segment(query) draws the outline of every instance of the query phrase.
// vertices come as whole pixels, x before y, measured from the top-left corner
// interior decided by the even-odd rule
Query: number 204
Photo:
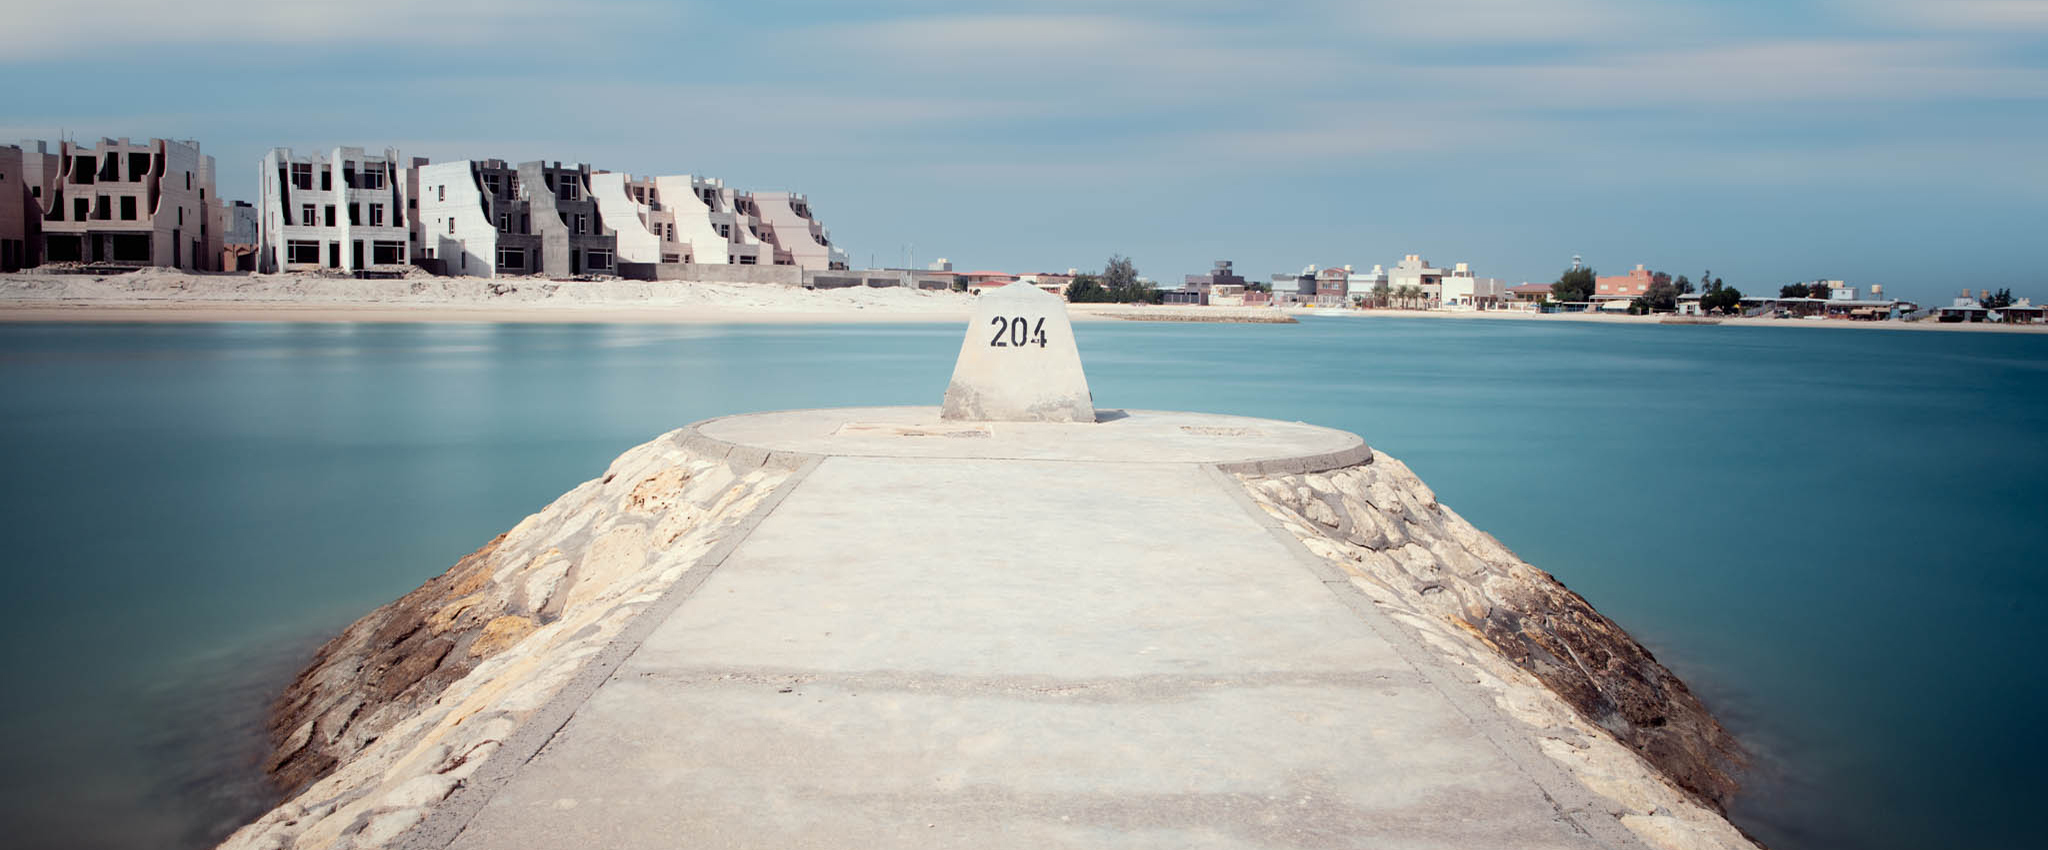
[[[1027,317],[999,317],[992,318],[991,323],[996,329],[990,343],[990,347],[1023,347],[1034,344],[1042,348],[1049,344],[1044,329],[1045,318],[1039,318],[1034,327]]]

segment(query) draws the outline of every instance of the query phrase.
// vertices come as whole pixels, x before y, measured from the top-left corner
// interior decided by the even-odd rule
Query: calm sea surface
[[[1228,412],[1345,427],[1411,464],[1449,505],[1582,593],[1684,675],[1758,756],[1736,821],[1776,848],[2037,847],[2048,683],[2037,642],[2048,589],[2048,336],[1399,319],[1316,319],[1297,326],[1089,323],[1076,329],[1099,406]],[[626,326],[232,325],[0,325],[0,645],[7,682],[0,693],[0,834],[8,847],[205,847],[268,803],[255,776],[264,706],[317,645],[350,620],[416,586],[637,444],[689,421],[746,410],[938,402],[960,339],[956,325],[660,327]]]

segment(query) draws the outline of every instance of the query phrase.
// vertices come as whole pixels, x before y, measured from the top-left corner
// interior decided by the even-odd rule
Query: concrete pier
[[[800,464],[773,506],[666,601],[607,678],[557,694],[555,720],[521,730],[530,747],[508,749],[408,836],[408,846],[469,848],[1226,847],[1524,848],[1641,846],[1580,788],[1408,634],[1255,507],[1227,471],[1309,472],[1363,462],[1371,453],[1356,435],[1297,423],[1197,414],[1103,411],[1097,424],[942,421],[937,408],[879,408],[759,414],[701,422],[686,438],[744,463]]]

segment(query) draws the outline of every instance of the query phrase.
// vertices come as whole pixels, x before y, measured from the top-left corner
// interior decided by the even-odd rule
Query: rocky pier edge
[[[701,436],[693,425],[629,450],[598,479],[586,482],[405,596],[364,616],[323,647],[272,708],[272,753],[263,766],[285,800],[228,838],[223,848],[363,848],[390,846],[474,776],[521,728],[557,722],[544,714],[577,679],[602,679],[632,645],[632,626],[682,586],[693,586],[793,485],[808,456],[740,448]],[[1243,488],[1246,505],[1357,589],[1517,723],[1546,757],[1603,801],[1606,811],[1648,845],[1666,850],[1755,847],[1722,816],[1744,759],[1741,748],[1679,679],[1619,627],[1547,573],[1525,562],[1447,507],[1400,461],[1365,447],[1361,457],[1329,457],[1296,473],[1285,464],[1222,465],[1219,473]]]
[[[706,572],[774,501],[803,460],[775,453],[745,452],[705,440],[686,427],[627,451],[600,478],[584,483],[406,595],[363,616],[320,649],[271,709],[272,753],[262,767],[285,798],[279,806],[232,834],[220,847],[236,850],[388,847],[472,776],[580,676],[602,678],[637,641],[625,633],[643,612],[659,611],[671,590]]]
[[[1541,752],[1595,794],[1609,801],[1609,812],[1649,845],[1661,848],[1746,848],[1759,846],[1724,818],[1747,758],[1742,748],[1684,683],[1623,629],[1547,572],[1532,566],[1449,508],[1402,462],[1376,450],[1364,463],[1304,473],[1272,474],[1258,468],[1232,471],[1254,504],[1284,531],[1444,659],[1454,675],[1474,685],[1534,737]]]

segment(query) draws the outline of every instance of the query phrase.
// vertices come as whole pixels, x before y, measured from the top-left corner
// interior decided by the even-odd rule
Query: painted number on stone
[[[997,329],[990,342],[991,347],[1024,347],[1031,344],[1035,344],[1042,348],[1049,344],[1044,329],[1044,318],[1039,318],[1034,327],[1027,317],[993,317],[991,324]]]

